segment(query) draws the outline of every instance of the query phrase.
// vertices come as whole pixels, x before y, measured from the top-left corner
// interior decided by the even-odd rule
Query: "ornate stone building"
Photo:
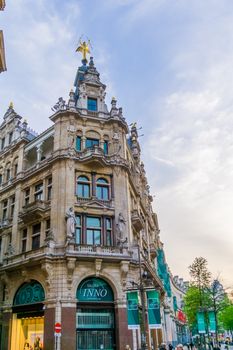
[[[0,30],[0,73],[6,70],[5,53],[4,43],[3,32],[4,31]],[[0,0],[0,11],[3,11],[5,7],[5,0]]]
[[[157,273],[157,250],[159,246],[159,233],[157,217],[152,208],[152,201],[143,163],[140,158],[140,149],[136,124],[131,125],[130,130],[116,100],[112,99],[110,112],[105,103],[105,87],[91,57],[89,63],[84,58],[75,78],[75,91],[70,91],[67,103],[61,97],[53,108],[52,126],[38,135],[29,128],[26,121],[18,115],[11,103],[4,117],[0,129],[0,287],[0,328],[1,350],[40,349],[52,350],[97,349],[139,349],[143,340],[138,328],[128,330],[127,315],[127,292],[140,290],[142,309],[146,302],[145,290],[154,289],[159,292],[160,300],[165,296],[163,284]],[[144,334],[149,348],[155,348],[162,339],[160,330],[150,330],[145,325]],[[57,332],[61,327],[61,336],[55,336],[55,323]]]

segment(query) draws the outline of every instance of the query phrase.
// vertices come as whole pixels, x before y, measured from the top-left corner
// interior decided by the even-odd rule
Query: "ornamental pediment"
[[[89,200],[91,199],[85,199],[81,198],[79,199],[78,197],[77,203],[79,206],[91,208],[106,209],[108,209],[112,207],[112,201],[107,201],[95,199]]]

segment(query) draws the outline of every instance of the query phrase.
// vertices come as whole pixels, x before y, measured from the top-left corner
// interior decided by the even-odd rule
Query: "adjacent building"
[[[164,252],[163,245],[160,241],[157,251],[157,268],[158,274],[163,283],[165,291],[165,296],[163,302],[163,306],[161,310],[161,320],[163,335],[163,342],[168,346],[170,344],[175,347],[179,342],[184,344],[190,342],[190,338],[186,316],[183,309],[184,307],[184,298],[186,291],[188,287],[188,282],[186,282],[181,278],[177,276],[173,276],[166,262],[165,254]]]
[[[4,31],[0,30],[0,73],[6,70],[5,54],[4,41],[3,32]],[[5,0],[0,0],[0,11],[3,11],[5,7]]]

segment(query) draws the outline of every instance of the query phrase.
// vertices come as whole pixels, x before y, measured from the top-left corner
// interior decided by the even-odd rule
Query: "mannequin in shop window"
[[[28,339],[25,340],[25,341],[23,350],[30,350],[30,345],[28,341]]]
[[[40,341],[40,337],[36,337],[34,344],[34,350],[42,350],[42,345]]]

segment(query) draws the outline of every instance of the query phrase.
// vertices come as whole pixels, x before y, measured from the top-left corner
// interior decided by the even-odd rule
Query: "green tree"
[[[184,300],[184,310],[187,317],[188,323],[191,330],[195,331],[197,328],[197,313],[200,309],[200,306],[205,309],[208,309],[211,305],[211,295],[208,289],[203,289],[201,293],[198,287],[194,285],[191,285],[188,289],[185,295]]]
[[[225,330],[227,330],[232,332],[233,330],[233,304],[230,304],[221,311],[219,315],[219,319],[223,326]]]
[[[210,285],[211,278],[211,274],[208,270],[207,265],[207,261],[205,258],[201,257],[197,257],[192,264],[192,265],[189,266],[190,275],[192,279],[192,284],[200,289],[199,290],[199,291],[204,290],[204,289],[209,287]]]

